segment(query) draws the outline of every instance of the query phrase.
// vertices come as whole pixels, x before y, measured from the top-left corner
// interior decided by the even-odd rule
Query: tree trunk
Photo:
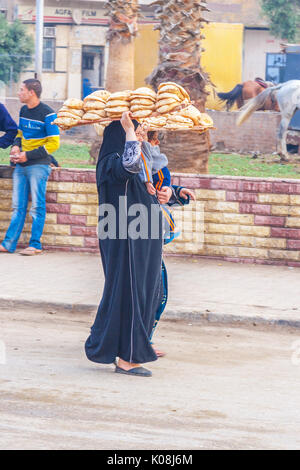
[[[138,0],[132,0],[124,2],[123,0],[109,0],[106,5],[107,15],[110,16],[110,27],[107,35],[107,39],[109,43],[109,57],[106,82],[106,87],[109,91],[114,92],[121,91],[134,88],[134,38],[137,33],[137,20],[139,8]]]
[[[199,135],[198,133],[189,131],[184,132],[182,131],[166,132],[160,146],[162,152],[168,156],[170,168],[172,172],[204,174],[208,173],[209,150],[209,132]]]
[[[207,95],[205,87],[210,80],[201,68],[202,41],[204,37],[202,33],[203,25],[206,21],[203,16],[207,9],[206,0],[158,0],[156,14],[161,24],[155,28],[160,30],[160,38],[159,65],[146,80],[156,91],[160,83],[168,81],[176,82],[186,88],[199,111],[204,112]],[[163,148],[170,158],[170,166],[173,171],[181,171],[195,173],[208,173],[208,162],[210,146],[209,134],[198,134],[194,132],[170,132],[164,139]]]
[[[124,43],[118,38],[116,37],[111,40],[109,47],[109,59],[107,72],[106,87],[110,92],[122,91],[127,89],[132,90],[134,87],[134,42],[132,41]]]

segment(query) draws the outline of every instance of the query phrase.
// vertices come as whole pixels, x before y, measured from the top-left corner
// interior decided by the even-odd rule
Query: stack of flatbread
[[[57,119],[53,123],[64,129],[69,129],[77,125],[81,120],[84,114],[83,105],[83,101],[78,99],[70,99],[65,102],[63,106],[59,111],[57,115]]]
[[[105,109],[107,101],[111,95],[108,91],[104,90],[99,90],[87,96],[84,100],[84,105],[83,105],[85,113],[83,117],[83,121],[96,121],[100,119],[106,118],[106,114]]]
[[[141,87],[131,93],[130,98],[130,110],[134,119],[141,119],[149,117],[155,109],[156,97],[156,93],[149,88],[145,87]]]
[[[185,118],[192,120],[195,126],[200,127],[204,129],[212,128],[214,124],[213,125],[213,120],[209,115],[205,113],[201,113],[195,106],[191,105],[181,110],[178,114],[184,117]]]
[[[82,101],[78,99],[70,99],[65,102],[54,123],[63,129],[66,130],[79,124],[94,124],[97,134],[102,135],[106,126],[110,124],[113,120],[120,120],[124,112],[131,111],[133,119],[137,120],[141,123],[146,123],[149,128],[156,129],[176,130],[185,129],[183,130],[193,129],[200,132],[204,132],[214,126],[212,118],[205,113],[201,113],[196,107],[191,104],[190,96],[183,87],[173,82],[167,82],[159,85],[158,93],[157,94],[148,87],[143,87],[139,88],[134,91],[127,90],[111,94],[111,93],[105,90],[100,90],[93,93],[88,96]]]
[[[165,126],[164,125],[165,129],[173,130],[184,129],[190,129],[194,127],[194,123],[192,119],[184,117],[178,114],[170,114],[167,119],[167,122]]]
[[[167,123],[167,117],[163,116],[150,116],[150,117],[140,120],[140,121],[144,123],[151,128],[164,128],[164,127]]]
[[[189,105],[190,101],[190,97],[186,90],[182,87],[172,82],[167,82],[159,85],[157,97],[156,108],[157,112],[164,115],[176,110],[180,105],[185,104]]]
[[[130,99],[131,91],[127,90],[123,92],[117,92],[110,95],[106,103],[105,110],[107,118],[113,119],[121,119],[123,113],[130,110]]]
[[[201,116],[199,120],[199,124],[197,124],[205,130],[214,128],[214,124],[213,120],[209,115],[205,113],[201,113]]]

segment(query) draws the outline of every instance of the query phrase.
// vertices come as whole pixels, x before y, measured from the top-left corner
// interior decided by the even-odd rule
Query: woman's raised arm
[[[126,141],[125,148],[124,152],[122,156],[122,163],[125,170],[130,173],[139,173],[141,169],[141,144],[138,140],[135,131],[134,125],[132,121],[130,112],[124,112],[121,121],[122,126],[126,133]]]

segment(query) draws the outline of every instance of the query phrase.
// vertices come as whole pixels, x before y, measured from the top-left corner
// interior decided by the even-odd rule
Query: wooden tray
[[[111,119],[107,117],[106,118],[102,118],[98,120],[90,121],[85,120],[81,120],[76,124],[71,127],[64,128],[66,127],[62,126],[58,126],[63,130],[68,130],[78,126],[89,125],[105,123],[114,121],[118,121],[122,118],[115,119]],[[178,112],[183,109],[189,106],[194,104],[193,100],[191,102],[179,104],[173,111],[174,112]],[[155,111],[149,116],[149,118],[153,117],[157,117],[161,115]]]
[[[202,127],[196,126],[192,128],[179,128],[173,129],[162,127],[153,127],[149,128],[149,131],[168,132],[183,132],[190,131],[195,132],[202,133],[206,132],[210,130],[216,130],[216,128],[214,127],[205,128],[205,129]]]
[[[205,128],[198,126],[196,126],[192,128],[183,128],[171,129],[163,127],[151,127],[150,126],[149,131],[171,132],[189,131],[201,133],[207,132],[209,130],[216,130],[216,128],[214,127]],[[75,125],[69,128],[59,127],[63,130],[69,130],[75,127],[87,125],[91,125],[105,123],[114,121],[118,121],[121,119],[98,119],[100,120],[90,121],[86,121],[82,120],[80,121]]]

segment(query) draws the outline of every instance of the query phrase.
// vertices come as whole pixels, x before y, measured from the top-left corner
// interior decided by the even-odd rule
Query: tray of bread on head
[[[157,93],[148,87],[142,87],[133,91],[129,90],[114,93],[104,90],[99,90],[87,96],[83,101],[79,99],[68,99],[57,113],[57,119],[52,123],[57,125],[63,130],[68,130],[74,127],[86,125],[94,125],[98,134],[102,134],[105,128],[112,122],[121,119],[124,112],[130,111],[132,118],[145,125],[151,131],[191,131],[202,133],[214,128],[213,120],[208,114],[200,112],[193,104],[187,91],[181,86],[173,82],[160,83]]]

